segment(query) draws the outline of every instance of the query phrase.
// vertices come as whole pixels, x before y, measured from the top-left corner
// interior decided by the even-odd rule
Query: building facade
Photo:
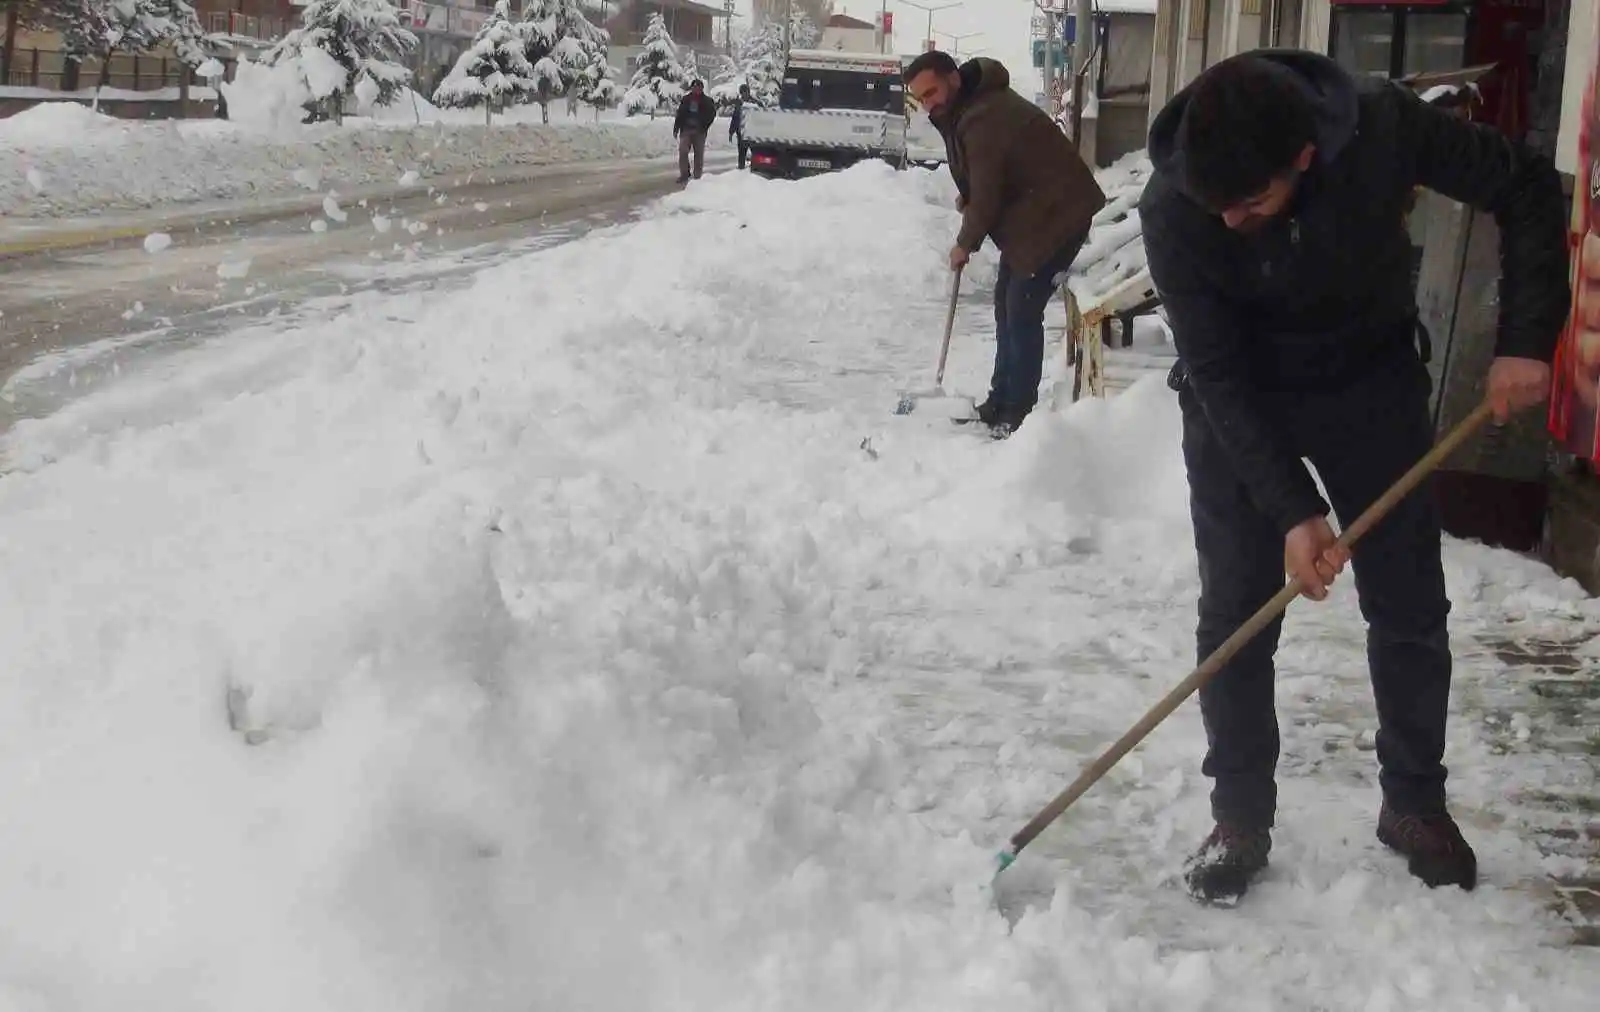
[[[829,16],[823,27],[814,48],[850,52],[873,53],[880,52],[880,37],[877,27],[874,23],[858,19],[846,14],[834,14]]]
[[[729,51],[725,26],[728,15],[726,9],[690,0],[621,0],[612,15],[603,22],[610,36],[608,63],[618,71],[619,80],[624,84],[631,78],[636,58],[642,48],[643,37],[652,14],[660,13],[669,32],[682,57],[687,58],[691,52],[701,74],[708,80],[718,56]]]

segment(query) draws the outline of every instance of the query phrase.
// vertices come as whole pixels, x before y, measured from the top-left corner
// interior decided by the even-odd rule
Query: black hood
[[[1328,57],[1308,51],[1287,49],[1264,49],[1229,58],[1263,60],[1276,72],[1302,90],[1312,102],[1316,118],[1316,146],[1319,163],[1326,164],[1335,159],[1354,137],[1358,120],[1358,99],[1355,81],[1349,73]],[[1149,131],[1148,150],[1153,166],[1170,180],[1173,185],[1187,192],[1181,148],[1185,132],[1185,113],[1193,87],[1192,83],[1171,99],[1157,115]]]
[[[1008,89],[1010,85],[1009,72],[1002,63],[985,57],[977,57],[968,60],[958,68],[961,84],[959,94],[949,110],[942,116],[929,118],[942,131],[948,130],[964,109],[978,96]]]

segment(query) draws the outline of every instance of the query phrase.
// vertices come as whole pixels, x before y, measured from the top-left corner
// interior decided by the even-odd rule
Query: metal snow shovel
[[[911,392],[902,392],[894,413],[898,415],[910,414],[924,400],[949,398],[953,400],[966,401],[968,413],[972,410],[970,399],[964,397],[952,398],[944,392],[942,385],[953,329],[953,322],[960,290],[963,268],[957,268],[953,273],[946,319],[936,375],[935,387],[931,391]]]
[[[1083,773],[1011,838],[1008,848],[999,854],[996,877],[1015,861],[1020,852],[1192,694],[1209,681],[1243,646],[1280,615],[1300,593],[1299,580],[1292,579],[1128,731],[1090,765]],[[1491,405],[1485,401],[1468,416],[1339,535],[1337,545],[1350,548],[1400,502],[1492,416]]]

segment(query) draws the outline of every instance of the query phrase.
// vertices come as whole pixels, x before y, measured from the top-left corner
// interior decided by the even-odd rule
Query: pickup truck
[[[790,51],[777,109],[749,109],[745,116],[745,141],[749,148],[752,171],[763,176],[790,179],[843,169],[866,159],[882,159],[900,168],[906,160],[907,122],[900,56],[800,49]]]

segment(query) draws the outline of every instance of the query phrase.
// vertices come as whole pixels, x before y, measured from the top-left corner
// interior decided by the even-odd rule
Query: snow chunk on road
[[[154,254],[164,252],[172,246],[173,242],[171,236],[165,233],[157,232],[146,236],[143,247],[147,253]]]

